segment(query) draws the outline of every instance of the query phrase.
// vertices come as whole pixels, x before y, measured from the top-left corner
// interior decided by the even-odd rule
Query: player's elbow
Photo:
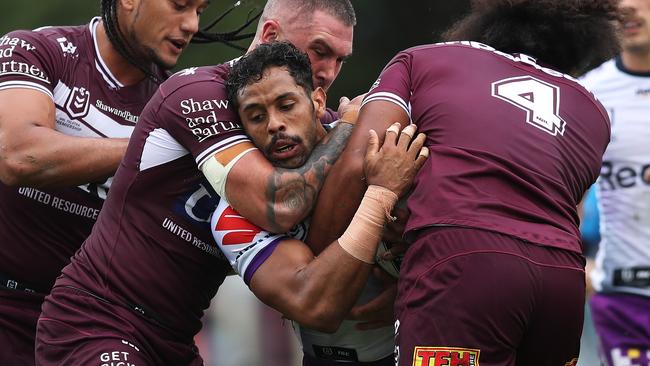
[[[278,206],[283,206],[280,208],[276,208],[273,215],[275,219],[273,223],[273,232],[288,232],[301,222],[303,221],[308,214],[309,210],[300,206],[292,207],[292,202],[286,202]]]
[[[333,333],[338,330],[344,318],[343,314],[334,310],[334,308],[327,306],[318,306],[307,310],[300,315],[302,319],[298,320],[301,325],[314,330],[326,333]]]
[[[10,155],[3,154],[0,158],[0,180],[4,184],[12,187],[28,185],[35,173],[34,169],[30,168],[30,165]]]

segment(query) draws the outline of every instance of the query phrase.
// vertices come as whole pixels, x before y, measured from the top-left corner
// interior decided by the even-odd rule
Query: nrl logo
[[[65,105],[67,113],[73,118],[80,118],[84,117],[88,114],[90,97],[90,93],[86,88],[82,87],[74,87],[72,91],[69,95]]]

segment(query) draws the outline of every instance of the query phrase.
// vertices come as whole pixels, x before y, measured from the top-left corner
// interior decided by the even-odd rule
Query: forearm
[[[367,281],[372,266],[354,258],[343,250],[335,241],[326,252],[316,258],[308,265],[297,270],[290,286],[293,296],[284,299],[282,304],[277,305],[287,318],[292,319],[307,327],[327,332],[335,332],[356,302]]]
[[[352,131],[352,125],[345,123],[341,123],[329,133],[326,137],[314,150],[304,165],[295,169],[277,169],[269,179],[267,190],[267,215],[270,222],[284,223],[284,227],[292,227],[307,217],[312,210],[327,175],[343,150]]]
[[[271,232],[285,232],[289,230],[308,216],[312,209],[326,176],[336,161],[351,134],[352,125],[341,123],[315,148],[308,160],[303,166],[295,169],[285,169],[272,166],[259,151],[251,152],[241,158],[232,168],[228,174],[226,185],[226,196],[232,207],[255,224]]]
[[[31,126],[28,131],[23,133],[20,140],[10,140],[5,143],[1,152],[0,177],[3,183],[12,186],[52,187],[62,187],[73,186],[91,182],[102,181],[114,174],[126,150],[128,139],[87,138],[68,136],[46,127]]]
[[[318,198],[315,210],[312,215],[310,231],[306,241],[316,255],[342,234],[352,218],[367,186],[364,176],[363,167],[364,154],[366,150],[368,133],[372,129],[379,133],[379,137],[383,140],[384,132],[391,123],[399,121],[405,126],[408,121],[408,116],[400,110],[395,109],[393,105],[387,102],[373,102],[362,109],[354,131],[346,148],[328,176]]]

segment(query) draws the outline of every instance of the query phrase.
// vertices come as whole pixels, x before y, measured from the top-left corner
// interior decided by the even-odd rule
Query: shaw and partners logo
[[[471,349],[447,347],[425,347],[419,346],[414,349],[413,366],[479,366],[479,360],[480,350],[476,349]]]

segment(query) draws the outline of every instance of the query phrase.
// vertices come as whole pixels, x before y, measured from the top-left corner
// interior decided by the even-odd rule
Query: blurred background
[[[354,52],[329,92],[329,107],[336,109],[341,95],[352,97],[367,91],[379,74],[384,65],[400,50],[416,45],[438,41],[441,33],[469,9],[469,0],[411,0],[406,2],[391,0],[353,0],[359,23],[355,29]],[[301,355],[292,332],[290,323],[255,299],[237,276],[227,279],[206,315],[204,331],[196,338],[207,366],[276,366],[300,365]],[[0,35],[16,29],[31,29],[43,26],[86,24],[94,16],[99,14],[99,0],[23,0],[19,1],[5,1],[0,16]],[[240,51],[218,44],[190,45],[181,57],[176,69],[224,62],[241,55]],[[263,8],[265,0],[248,0],[220,24],[215,30],[224,31],[232,29],[243,23],[250,11]],[[593,330],[587,317],[579,366],[598,366]],[[203,23],[209,22],[235,2],[231,0],[212,0],[210,7],[202,16]],[[247,48],[248,40],[240,44]]]

